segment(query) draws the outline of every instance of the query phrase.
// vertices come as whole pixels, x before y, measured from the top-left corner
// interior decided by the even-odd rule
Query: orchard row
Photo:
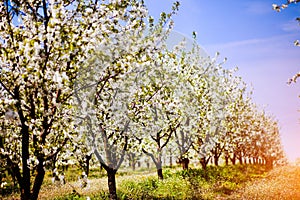
[[[7,170],[19,185],[22,200],[29,199],[37,199],[47,169],[54,170],[66,160],[82,163],[87,167],[88,161],[93,153],[100,164],[107,171],[110,199],[116,199],[115,175],[127,156],[141,154],[150,157],[155,164],[160,179],[162,179],[162,155],[164,149],[169,148],[186,170],[190,159],[199,160],[204,169],[212,157],[216,166],[221,156],[225,162],[247,159],[255,161],[259,159],[270,166],[281,161],[284,157],[280,140],[278,124],[273,116],[258,108],[251,100],[251,93],[242,79],[236,75],[236,69],[232,70],[225,69],[217,61],[217,57],[211,58],[203,55],[201,49],[196,43],[195,33],[192,48],[187,48],[184,40],[172,48],[167,47],[167,40],[173,26],[172,16],[178,11],[179,2],[174,3],[171,13],[162,13],[157,22],[150,16],[143,1],[133,0],[85,1],[36,1],[27,2],[19,1],[5,1],[0,4],[0,111],[0,145],[1,169]]]

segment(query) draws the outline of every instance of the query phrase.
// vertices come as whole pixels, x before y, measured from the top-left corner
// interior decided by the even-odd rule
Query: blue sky
[[[300,5],[292,5],[287,9],[279,13],[272,10],[272,3],[282,4],[285,0],[218,0],[214,1],[200,0],[182,0],[179,12],[174,19],[175,21],[175,30],[187,36],[191,36],[193,31],[197,32],[198,43],[212,56],[218,51],[221,59],[228,58],[228,62],[224,65],[228,68],[232,68],[237,66],[239,70],[238,74],[242,76],[245,81],[254,88],[253,100],[258,104],[266,107],[266,110],[275,115],[278,120],[280,125],[283,145],[289,159],[293,160],[300,156],[300,112],[297,111],[300,109],[300,82],[291,85],[287,85],[287,80],[300,70],[300,47],[296,47],[292,44],[296,39],[300,39],[300,27],[294,18],[300,16]],[[161,1],[155,0],[144,0],[149,9],[149,13],[157,19],[161,11],[170,11],[171,6],[174,1],[168,0]]]

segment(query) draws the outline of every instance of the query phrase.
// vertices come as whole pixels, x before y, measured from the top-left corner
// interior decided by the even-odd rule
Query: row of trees
[[[172,16],[178,11],[179,2],[174,3],[171,13],[163,13],[157,22],[149,15],[143,1],[133,0],[87,1],[54,1],[38,0],[25,2],[5,0],[0,5],[0,110],[1,114],[0,123],[0,163],[18,183],[22,199],[37,199],[47,169],[55,170],[58,165],[74,158],[88,171],[89,161],[93,153],[100,164],[107,172],[110,198],[117,199],[115,176],[127,155],[133,156],[141,153],[150,157],[157,169],[158,177],[163,180],[162,165],[162,156],[164,149],[172,147],[184,169],[188,169],[189,159],[194,158],[198,159],[204,169],[211,158],[217,166],[222,155],[226,163],[230,160],[234,163],[245,158],[262,159],[270,166],[284,157],[280,141],[278,125],[274,118],[257,108],[251,101],[251,95],[242,79],[235,74],[236,70],[227,70],[217,63],[217,58],[203,57],[195,40],[192,50],[186,50],[184,40],[172,49],[167,48],[166,42],[173,25]]]

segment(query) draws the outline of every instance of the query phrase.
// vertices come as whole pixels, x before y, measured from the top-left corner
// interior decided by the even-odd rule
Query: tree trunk
[[[251,164],[251,159],[250,158],[246,158],[245,160],[245,164],[248,164],[246,163]]]
[[[200,160],[200,164],[201,164],[203,170],[206,170],[207,168],[207,162],[205,158],[201,158]]]
[[[41,188],[41,186],[43,182],[45,174],[44,166],[43,165],[44,159],[39,159],[39,163],[37,167],[37,175],[36,175],[33,187],[33,190],[31,196],[31,200],[37,200],[38,198],[39,193]]]
[[[241,155],[238,159],[240,164],[242,165],[243,163],[243,159]]]
[[[257,158],[255,156],[253,159],[253,163],[256,164],[257,164]]]
[[[85,173],[88,178],[89,173],[90,161],[92,157],[92,155],[86,155],[86,161],[85,159],[86,163],[86,166]]]
[[[236,155],[234,153],[232,158],[230,158],[230,159],[233,165],[237,164],[236,163]]]
[[[157,169],[157,173],[159,180],[163,180],[163,177],[162,168],[158,168],[160,169]]]
[[[225,165],[228,166],[229,164],[229,156],[227,150],[225,153]]]
[[[162,166],[161,157],[159,154],[157,161],[158,162],[155,162],[156,167],[157,171],[158,178],[159,180],[163,180]]]
[[[163,180],[162,165],[162,159],[161,152],[159,153],[157,158],[154,157],[153,154],[149,154],[148,152],[148,154],[151,158],[152,160],[155,164],[157,171],[158,178],[159,180]]]
[[[139,161],[137,163],[139,169],[141,166],[141,162]]]
[[[131,167],[134,172],[136,168],[136,163],[133,159],[131,162]]]
[[[187,170],[188,168],[189,163],[189,159],[187,158],[182,158],[180,161],[180,162],[182,166],[183,170]]]
[[[225,157],[225,165],[228,166],[229,164],[229,158],[227,157]]]
[[[218,165],[219,161],[219,156],[215,155],[214,158],[214,165],[216,166],[220,166]]]
[[[129,153],[128,156],[129,161],[129,165],[132,169],[134,172],[136,168],[136,162],[137,164],[136,157],[135,153]]]
[[[109,168],[107,171],[108,181],[109,192],[109,196],[110,200],[117,200],[116,186],[116,182],[115,175],[117,171],[113,169]]]
[[[262,160],[259,158],[258,160],[258,164],[262,165],[260,164],[262,164]]]
[[[21,129],[22,137],[22,167],[23,175],[21,183],[19,183],[21,191],[21,199],[24,200],[30,200],[30,184],[31,186],[30,177],[30,170],[27,162],[29,159],[29,133],[28,126],[24,124],[22,124],[22,131]]]
[[[172,154],[170,154],[169,161],[169,165],[171,168],[173,164],[172,161]]]

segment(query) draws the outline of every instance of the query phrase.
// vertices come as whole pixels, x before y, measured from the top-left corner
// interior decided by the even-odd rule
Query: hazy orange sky
[[[218,51],[222,60],[225,56],[228,60],[224,67],[231,68],[238,66],[239,70],[238,74],[242,76],[247,83],[254,88],[253,101],[258,104],[265,107],[267,111],[275,115],[280,124],[282,141],[288,158],[293,161],[300,156],[300,112],[297,111],[300,109],[300,82],[291,85],[287,85],[287,80],[300,71],[300,47],[296,47],[292,44],[296,39],[300,39],[300,28],[295,18],[300,16],[300,5],[292,5],[287,9],[279,13],[272,10],[272,3],[284,3],[284,0],[245,0],[241,1],[237,0],[216,1],[198,0],[182,0],[179,12],[175,19],[175,30],[190,37],[193,31],[197,32],[199,44],[212,56]],[[171,6],[173,1],[169,0],[160,1],[156,0],[146,0],[145,3],[148,6],[150,14],[157,18],[161,11],[170,11]]]

